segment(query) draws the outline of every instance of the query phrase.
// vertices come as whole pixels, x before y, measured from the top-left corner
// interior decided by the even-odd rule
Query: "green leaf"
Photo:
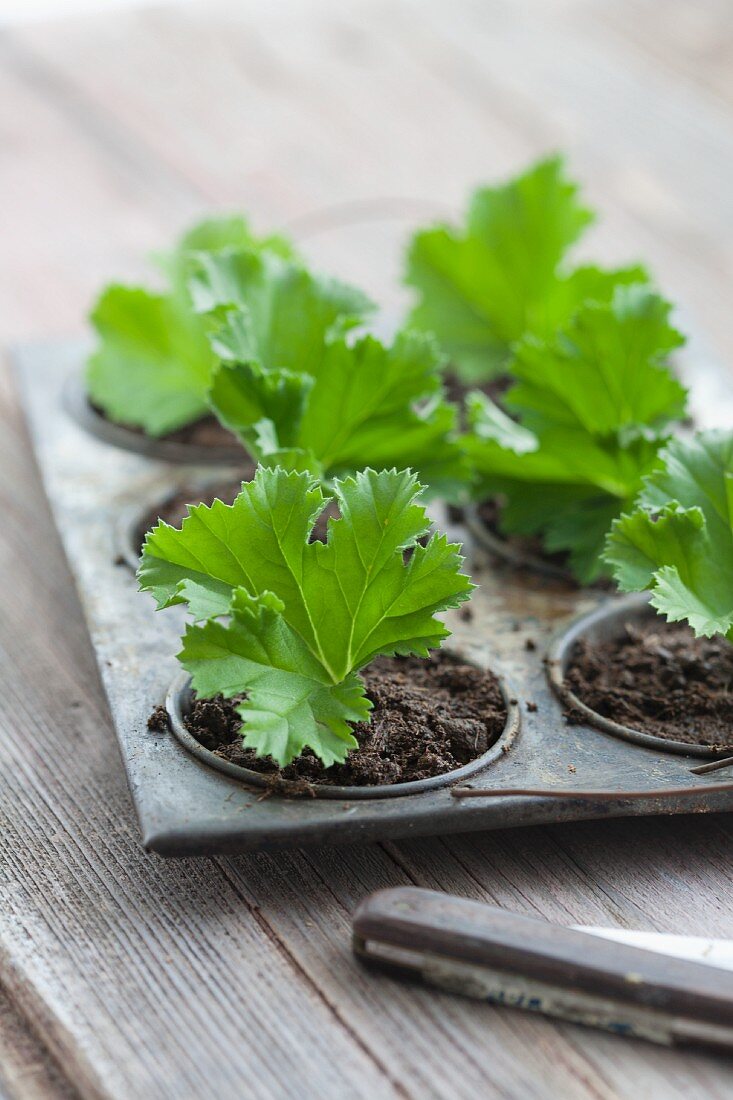
[[[205,220],[194,226],[183,235],[179,241],[176,250],[177,256],[184,257],[193,252],[201,252],[214,253],[229,248],[257,250],[266,250],[289,260],[297,259],[297,254],[293,245],[287,238],[279,234],[272,234],[262,237],[256,235],[245,218],[240,215],[231,215]]]
[[[608,301],[617,286],[647,280],[646,272],[638,267],[606,271],[590,266],[569,270],[563,267],[567,252],[593,220],[593,214],[578,201],[578,187],[566,178],[562,158],[552,157],[535,164],[527,172],[499,187],[478,189],[472,197],[464,228],[440,225],[415,234],[407,258],[406,282],[417,290],[419,298],[410,319],[413,327],[434,332],[458,373],[467,381],[489,378],[505,370],[512,343],[528,333],[545,337],[567,322],[585,300]]]
[[[654,468],[661,440],[638,438],[633,445],[622,447],[614,438],[596,441],[567,431],[536,438],[536,450],[519,454],[491,442],[478,442],[475,435],[469,435],[466,444],[469,457],[479,478],[476,494],[479,498],[496,497],[502,498],[501,527],[504,533],[526,536],[539,536],[547,553],[567,553],[569,567],[581,584],[593,583],[605,570],[601,558],[606,534],[612,521],[631,501],[641,485],[644,475]]]
[[[517,456],[538,451],[539,441],[534,434],[508,415],[487,395],[479,391],[471,391],[466,398],[466,410],[468,422],[473,430],[473,436],[470,441],[472,448],[477,450],[479,445],[491,449],[498,462],[506,451]]]
[[[664,425],[684,415],[687,391],[663,364],[671,352],[685,343],[682,335],[669,324],[670,304],[643,285],[618,288],[609,304],[589,303],[579,311],[568,326],[547,342],[530,336],[519,342],[509,368],[518,381],[505,396],[506,407],[520,413],[527,424],[551,421],[554,425],[581,428],[595,436],[613,432],[627,425]]]
[[[142,288],[112,285],[101,295],[90,317],[100,339],[99,349],[88,360],[86,381],[89,398],[113,421],[143,428],[150,436],[161,436],[199,418],[208,411],[206,395],[210,376],[216,361],[200,323],[179,296],[152,293]]]
[[[411,472],[367,470],[333,485],[340,518],[331,520],[326,543],[308,541],[314,523],[328,499],[307,474],[260,468],[232,505],[194,506],[178,531],[161,522],[147,537],[139,573],[141,588],[152,593],[160,607],[190,601],[191,612],[205,623],[188,629],[181,658],[202,694],[248,694],[242,714],[248,744],[284,763],[307,744],[326,762],[344,758],[350,744],[343,739],[344,725],[366,716],[363,686],[355,674],[378,654],[429,654],[449,633],[436,614],[467,600],[473,584],[460,570],[462,557],[443,535],[433,535],[424,546],[418,542],[429,530],[429,519],[418,499],[420,487]]]
[[[352,675],[334,685],[303,641],[282,616],[283,604],[270,592],[253,598],[241,587],[233,593],[230,623],[226,626],[212,620],[201,626],[188,626],[179,659],[191,675],[193,688],[202,698],[219,693],[232,697],[246,687],[247,699],[236,707],[243,720],[243,746],[254,749],[262,756],[268,755],[284,765],[299,755],[308,744],[315,749],[326,766],[343,760],[347,751],[358,746],[348,723],[367,720],[371,706],[359,677]]]
[[[201,253],[190,256],[188,285],[196,310],[203,314],[212,314],[213,337],[218,355],[239,360],[254,360],[267,369],[285,369],[297,372],[308,372],[311,363],[317,363],[322,355],[327,336],[345,332],[361,323],[374,306],[362,292],[337,280],[312,274],[301,265],[265,250],[255,251],[226,249],[216,253]],[[232,319],[232,307],[237,307]]]
[[[269,251],[291,257],[292,249],[282,237],[255,238],[243,217],[230,217],[202,222],[183,236],[172,253],[159,258],[159,264],[167,278],[168,288],[161,292],[113,284],[104,290],[89,317],[99,337],[99,346],[88,361],[86,379],[89,398],[114,421],[142,428],[151,436],[162,436],[207,414],[207,388],[216,359],[208,343],[205,323],[194,313],[185,283],[190,249],[214,251],[234,246]]]
[[[693,439],[672,441],[661,454],[662,465],[646,481],[632,511],[616,520],[608,537],[605,556],[621,589],[628,591],[650,589],[652,605],[671,621],[687,621],[697,635],[725,634],[733,640],[733,432],[713,431],[697,434]]]
[[[568,552],[570,567],[583,584],[596,579],[606,568],[601,556],[609,524],[630,506],[644,479],[658,464],[658,451],[667,438],[670,423],[684,415],[686,392],[664,364],[664,359],[683,339],[669,324],[669,304],[644,287],[618,288],[610,304],[588,303],[564,330],[545,342],[530,336],[519,343],[510,368],[517,381],[503,399],[518,419],[513,421],[482,394],[471,394],[467,404],[470,430],[464,445],[475,474],[475,495],[503,497],[502,528],[507,534],[540,535],[547,552]]]
[[[341,337],[327,340],[320,355],[306,361],[304,374],[273,370],[263,372],[249,363],[223,363],[215,375],[210,395],[211,406],[223,423],[238,435],[254,460],[271,464],[274,452],[284,448],[292,449],[282,463],[291,466],[297,461],[320,477],[342,476],[366,468],[413,468],[432,491],[456,498],[469,479],[456,434],[455,410],[441,400],[440,383],[441,357],[431,337],[405,332],[388,348],[370,336],[351,344]],[[272,393],[285,396],[277,406]]]
[[[209,402],[222,424],[239,437],[249,453],[256,461],[280,448],[298,447],[300,443],[300,429],[304,412],[314,381],[309,375],[283,370],[266,370],[255,362],[232,363],[222,362],[214,374],[209,394]]]
[[[291,242],[282,235],[273,234],[261,237],[255,234],[246,219],[240,215],[227,215],[201,221],[193,226],[181,236],[172,252],[156,256],[157,263],[166,275],[172,288],[187,296],[186,287],[190,254],[196,252],[214,253],[227,249],[245,249],[253,251],[270,251],[288,260],[297,260],[297,254]]]
[[[304,550],[316,520],[329,500],[307,475],[260,469],[252,482],[244,484],[241,492],[230,506],[216,499],[212,504],[192,507],[180,530],[161,522],[146,537],[138,575],[142,589],[151,591],[159,608],[185,602],[188,593],[181,586],[182,582],[196,582],[201,606],[204,591],[209,592],[216,608],[221,607],[222,596],[228,605],[234,589],[243,585],[252,595],[270,590],[286,603],[291,617],[298,612],[299,618],[292,624],[316,646],[302,598],[302,575]]]

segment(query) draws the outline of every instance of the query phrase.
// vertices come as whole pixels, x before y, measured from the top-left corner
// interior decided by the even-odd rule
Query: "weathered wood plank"
[[[534,151],[557,147],[569,150],[574,167],[589,184],[589,197],[601,211],[602,221],[594,232],[593,247],[616,259],[632,254],[645,257],[669,294],[687,304],[725,351],[733,346],[733,334],[723,302],[723,281],[730,268],[732,210],[730,195],[723,183],[726,165],[733,156],[733,133],[728,112],[693,88],[680,86],[668,72],[638,61],[635,65],[619,44],[590,25],[579,29],[569,17],[562,25],[543,4],[513,6],[511,17],[502,3],[489,14],[486,5],[462,4],[455,11],[431,2],[411,5],[411,17],[401,23],[404,48],[419,51],[426,64],[436,68],[463,96],[468,108],[482,110],[487,119],[502,111],[508,125],[530,137]],[[419,25],[419,34],[408,32]]]
[[[680,931],[704,930],[703,935],[730,937],[730,911],[725,900],[721,906],[719,867],[730,867],[730,843],[727,835],[707,830],[699,819],[690,818],[685,821],[684,838],[658,819],[650,830],[629,821],[593,824],[587,829],[556,827],[516,831],[482,838],[452,837],[444,839],[445,855],[440,859],[432,845],[423,840],[388,846],[416,885],[453,892],[561,923],[593,924]],[[684,1052],[661,1051],[638,1043],[626,1043],[620,1059],[617,1044],[598,1034],[589,1041],[575,1029],[560,1029],[569,1047],[586,1061],[591,1081],[597,1073],[616,1096],[635,1095],[642,1081],[646,1094],[685,1098],[700,1088],[702,1095],[725,1098],[733,1085],[733,1069],[715,1058]],[[690,875],[674,875],[673,863],[695,869]]]
[[[134,823],[77,610],[71,597],[24,637],[12,657],[0,662],[0,687],[25,731],[37,727],[43,750],[28,734],[20,742],[4,729],[2,774],[13,779],[0,785],[5,875],[3,895],[5,916],[0,971],[28,1015],[41,1022],[49,1043],[84,1095],[127,1096],[135,1089],[160,1095],[207,1096],[205,1081],[215,1081],[222,1091],[235,1089],[243,1064],[234,1057],[226,1066],[217,1065],[218,1052],[246,1044],[246,1062],[258,1088],[232,1095],[289,1095],[299,1082],[320,1095],[338,1095],[332,1073],[356,1095],[397,1095],[404,1080],[404,1094],[473,1096],[485,1080],[484,1007],[397,989],[360,973],[350,958],[348,920],[353,903],[365,890],[406,880],[380,849],[344,852],[319,875],[302,857],[166,864],[145,858],[139,851]],[[56,552],[53,534],[30,522],[31,507],[18,521],[16,554],[24,520],[35,533],[32,584],[49,583],[56,571],[45,560]],[[512,1024],[502,1019],[494,1057],[502,1096],[524,1058],[510,1043]],[[534,1072],[582,1097],[584,1091],[554,1073],[551,1051],[544,1049]],[[70,671],[54,643],[62,625],[67,646],[73,638],[78,664]],[[7,467],[28,501],[34,489],[18,458]],[[29,593],[20,587],[12,601],[7,630],[16,625]],[[333,902],[333,871],[349,883],[350,895]],[[352,1050],[340,1052],[340,1034],[350,1037]],[[293,1062],[307,1056],[313,1077]],[[154,1044],[165,1035],[165,1054]],[[529,1088],[532,1074],[519,1076]],[[474,1042],[465,1041],[468,1022]]]
[[[280,217],[344,197],[401,193],[432,197],[438,208],[461,203],[470,184],[506,172],[545,149],[565,146],[604,215],[593,245],[611,258],[645,255],[669,291],[687,303],[725,349],[733,346],[723,280],[729,270],[731,207],[723,166],[733,153],[729,114],[693,87],[682,86],[664,69],[633,60],[589,18],[577,25],[563,5],[508,5],[500,0],[451,8],[431,4],[318,3],[289,0],[257,13],[256,24],[246,3],[221,14],[192,6],[180,18],[165,9],[128,22],[128,52],[110,54],[93,23],[72,24],[61,33],[35,28],[22,31],[37,60],[88,96],[95,95],[109,119],[152,149],[183,145],[176,164],[197,179],[224,158],[226,169],[208,189],[221,202],[239,201]],[[195,54],[196,97],[181,95],[173,58]],[[266,180],[251,172],[252,158],[273,129],[278,140],[267,147]],[[235,197],[228,191],[227,172],[242,182]],[[63,60],[71,52],[82,62],[73,71]],[[149,91],[148,110],[139,109],[143,86]],[[178,46],[160,58],[161,40]],[[237,135],[222,146],[222,133]],[[256,105],[243,114],[241,102]],[[169,79],[158,82],[159,67]]]
[[[663,12],[654,0],[626,0],[609,4],[606,0],[580,0],[565,6],[566,17],[590,27],[590,33],[598,33],[599,26],[616,34],[625,47],[638,52],[654,67],[668,70],[679,84],[686,80],[707,90],[711,95],[722,98],[729,106],[733,100],[733,12],[726,0],[696,0],[695,4],[679,0],[665,4]]]
[[[347,1011],[353,1027],[366,1039],[378,1038],[383,1059],[398,1073],[410,1095],[437,1094],[468,1098],[493,1087],[498,1096],[526,1094],[584,1096],[583,1079],[588,1070],[583,1057],[569,1056],[559,1071],[549,1038],[555,1026],[526,1017],[510,1016],[484,1006],[383,980],[362,971],[350,956],[349,917],[359,900],[369,891],[410,880],[385,860],[384,853],[377,849],[307,852],[307,856],[262,857],[253,876],[250,860],[227,860],[226,872],[253,901],[258,898],[269,921],[319,987],[325,989]],[[599,1081],[594,1081],[595,1095],[610,1096]]]
[[[0,725],[1,892],[0,979],[24,1012],[35,1021],[70,1079],[84,1096],[207,1096],[214,1082],[219,1095],[245,1096],[354,1095],[395,1095],[390,1080],[338,1019],[317,988],[292,965],[288,954],[215,866],[206,861],[169,864],[146,857],[140,849],[126,787],[76,599],[15,419],[4,410],[2,507],[6,520],[0,558],[6,576],[22,560],[26,567],[7,593],[0,637],[0,695],[4,702]],[[28,621],[27,607],[36,606],[39,613]]]
[[[50,1060],[48,1052],[39,1040],[29,1031],[26,1023],[18,1014],[12,1001],[5,991],[0,989],[0,1097],[4,1100],[74,1100],[78,1095],[62,1076],[57,1066]]]
[[[3,239],[3,263],[0,269],[0,328],[5,342],[31,338],[42,332],[77,332],[94,293],[108,279],[140,277],[148,251],[165,241],[199,206],[190,184],[182,182],[175,189],[152,160],[145,157],[133,140],[117,140],[110,120],[98,119],[93,102],[88,104],[72,90],[65,97],[62,84],[29,59],[26,51],[7,32],[0,36],[0,120],[5,155],[0,159],[0,183],[5,200],[0,208],[0,229]]]

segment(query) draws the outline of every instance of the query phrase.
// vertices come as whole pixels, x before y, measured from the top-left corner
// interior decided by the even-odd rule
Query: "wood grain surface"
[[[77,599],[39,485],[8,372],[0,381],[0,563],[3,581],[0,641],[0,1098],[14,1100],[89,1097],[122,1100],[275,1097],[725,1098],[733,1096],[733,1065],[720,1058],[661,1049],[413,988],[362,972],[350,957],[349,916],[364,893],[385,885],[422,884],[553,919],[733,937],[732,826],[729,816],[567,826],[281,855],[165,863],[143,853]],[[206,4],[154,8],[6,29],[0,34],[0,334],[5,345],[79,333],[92,294],[105,279],[141,277],[146,256],[192,218],[209,209],[245,207],[261,228],[309,218],[320,208],[378,198],[421,200],[425,209],[455,209],[473,184],[509,172],[546,149],[564,147],[603,217],[589,246],[607,259],[648,258],[668,293],[681,301],[718,355],[733,354],[733,188],[733,10],[722,0],[505,0],[242,1],[227,7]],[[391,263],[368,233],[349,273],[379,292]]]

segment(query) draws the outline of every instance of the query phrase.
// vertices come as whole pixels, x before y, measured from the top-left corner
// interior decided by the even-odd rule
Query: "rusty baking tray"
[[[235,775],[215,770],[171,734],[153,735],[145,727],[151,709],[162,702],[179,671],[175,659],[181,620],[176,610],[156,615],[150,598],[139,593],[126,554],[126,531],[143,502],[168,495],[174,488],[212,478],[212,467],[171,465],[103,443],[78,424],[63,408],[64,390],[81,369],[86,348],[75,344],[22,349],[14,356],[33,441],[49,501],[75,578],[110,705],[146,848],[165,856],[201,855],[436,834],[605,817],[733,810],[733,793],[716,788],[717,774],[695,776],[690,770],[702,760],[587,725],[567,725],[548,675],[563,655],[555,640],[579,614],[594,613],[604,605],[613,613],[620,597],[571,587],[565,580],[515,568],[467,542],[470,569],[481,587],[474,597],[470,622],[454,615],[452,647],[462,655],[502,674],[507,683],[512,727],[503,750],[461,782],[475,788],[568,788],[650,792],[634,800],[514,796],[457,800],[446,784],[399,795],[299,799],[262,795]],[[733,387],[717,365],[696,355],[693,414],[698,425],[715,426],[733,423]],[[625,614],[645,614],[643,600],[632,597]],[[685,796],[663,797],[664,789],[694,787]],[[554,656],[548,667],[545,659],[551,648]]]

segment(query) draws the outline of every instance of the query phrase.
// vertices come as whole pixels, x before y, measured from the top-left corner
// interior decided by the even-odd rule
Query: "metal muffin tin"
[[[174,466],[105,443],[63,412],[65,379],[82,368],[85,348],[77,344],[22,350],[15,359],[32,435],[47,493],[76,582],[98,659],[146,847],[165,856],[189,856],[435,834],[602,817],[733,810],[733,794],[716,788],[715,776],[692,776],[695,759],[656,745],[645,747],[589,725],[566,725],[561,702],[550,685],[544,658],[557,633],[582,613],[618,606],[618,598],[491,558],[467,539],[468,566],[480,587],[469,605],[471,618],[450,614],[451,649],[463,658],[494,670],[510,684],[511,731],[497,756],[481,761],[471,776],[448,776],[453,784],[496,790],[522,788],[634,791],[648,788],[649,796],[628,801],[527,796],[455,799],[450,784],[368,798],[347,790],[334,797],[307,799],[268,795],[231,774],[225,774],[186,748],[174,734],[149,732],[146,721],[180,672],[175,660],[183,618],[180,608],[157,614],[149,596],[138,593],[135,579],[116,542],[122,515],[213,475],[211,466]],[[720,371],[694,364],[710,407],[733,423],[733,396]],[[694,794],[664,795],[667,790],[693,786]],[[706,421],[699,406],[694,410],[698,424]],[[237,474],[232,466],[220,470],[223,477]],[[522,713],[519,732],[514,717]]]

